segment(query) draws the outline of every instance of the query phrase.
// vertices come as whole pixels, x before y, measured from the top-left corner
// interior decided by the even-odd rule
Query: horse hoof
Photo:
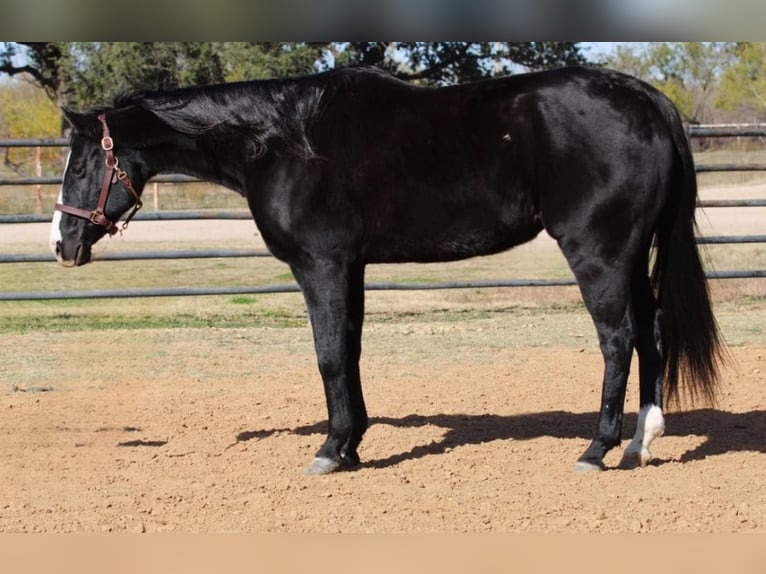
[[[322,457],[316,457],[306,469],[305,474],[310,476],[317,475],[323,475],[332,473],[340,467],[340,462],[330,459]]]
[[[579,473],[586,472],[601,471],[605,470],[604,464],[596,464],[584,461],[578,461],[574,467],[574,471]]]
[[[653,458],[650,452],[646,449],[636,450],[626,449],[624,453],[619,466],[622,468],[629,468],[646,467]]]

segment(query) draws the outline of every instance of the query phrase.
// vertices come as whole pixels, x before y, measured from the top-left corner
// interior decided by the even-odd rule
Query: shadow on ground
[[[454,414],[418,415],[414,414],[399,418],[373,417],[370,425],[382,424],[400,428],[414,428],[433,425],[447,430],[441,440],[417,446],[406,452],[397,453],[383,459],[365,461],[363,467],[387,468],[405,461],[443,453],[456,447],[500,440],[526,440],[544,436],[566,439],[592,439],[598,413],[574,413],[561,411],[508,416]],[[712,409],[700,409],[687,412],[666,414],[666,436],[704,436],[705,440],[696,448],[681,455],[679,462],[701,460],[711,456],[740,451],[766,452],[766,411],[761,410],[744,413],[733,413]],[[267,438],[276,433],[289,432],[300,435],[325,434],[326,423],[322,422],[288,429],[283,428],[245,431],[235,437],[238,442]],[[636,415],[625,415],[624,431],[631,434],[636,424]]]

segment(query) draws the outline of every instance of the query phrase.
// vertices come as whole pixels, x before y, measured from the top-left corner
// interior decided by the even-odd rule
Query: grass
[[[7,333],[36,330],[67,331],[122,329],[230,328],[261,327],[289,329],[306,326],[306,315],[301,294],[287,294],[76,300],[18,301],[0,302],[0,332]],[[187,287],[276,284],[292,282],[293,278],[286,265],[272,258],[123,261],[98,261],[78,269],[65,269],[54,263],[19,263],[2,265],[2,291],[91,290],[133,287]],[[468,289],[419,292],[369,292],[367,298],[367,323],[424,322],[454,323],[484,321],[513,312],[567,313],[580,307],[580,297],[576,287],[559,288]],[[565,261],[553,244],[525,245],[505,253],[446,264],[373,265],[368,267],[367,281],[423,282],[536,277],[558,278],[571,276]],[[745,268],[766,268],[766,246],[757,245],[711,246],[706,248],[711,267],[718,270]],[[757,304],[766,296],[764,280],[716,281],[714,288],[718,301]]]
[[[262,328],[281,329],[306,328],[307,317],[302,297],[296,293],[254,297],[246,296],[228,297],[220,296],[176,297],[134,300],[118,299],[0,302],[0,333],[22,333],[34,331],[65,332],[100,330],[124,330],[202,328],[230,329],[235,328]],[[556,302],[540,301],[539,295],[531,295],[532,288],[520,297],[516,290],[472,290],[468,293],[457,293],[448,291],[396,293],[373,292],[368,294],[366,324],[415,324],[438,323],[450,324],[494,320],[509,314],[539,315],[554,312],[570,313],[581,309],[576,291],[573,287],[563,298],[570,302],[561,303],[562,293],[551,290]]]
[[[299,293],[287,294],[120,299],[15,301],[0,301],[0,332],[21,332],[39,329],[66,331],[98,329],[129,329],[206,327],[227,328],[252,326],[282,328],[305,326],[306,320],[303,298]],[[121,287],[158,287],[274,284],[292,281],[292,276],[278,272],[279,263],[272,259],[238,260],[97,262],[79,269],[63,269],[52,263],[5,264],[2,291],[111,289]],[[472,307],[483,302],[494,306],[494,299],[512,297],[511,290],[471,290],[462,291],[412,292],[372,292],[368,294],[368,321],[385,323],[400,320],[423,322],[432,320],[449,322],[488,318],[487,310]],[[465,263],[458,268],[429,266],[427,276],[416,265],[372,266],[368,275],[368,281],[413,281],[424,282],[456,278],[480,278],[501,272],[477,261],[475,267]]]
[[[766,148],[732,141],[726,148],[694,153],[695,164],[700,165],[747,164],[766,164]],[[708,172],[698,174],[698,183],[701,187],[727,185],[738,185],[759,182],[763,182],[766,178],[766,173],[762,172]]]
[[[251,305],[257,303],[257,299],[255,297],[243,295],[244,296],[238,296],[232,297],[229,301],[236,305]]]
[[[31,305],[21,312],[3,313],[3,320],[0,324],[0,333],[21,333],[35,331],[61,332],[113,330],[177,329],[196,328],[230,328],[263,327],[283,329],[306,326],[306,319],[299,313],[269,309],[241,313],[227,312],[217,313],[211,308],[196,311],[192,309],[176,311],[172,313],[152,314],[143,309],[131,314],[121,309],[106,309],[96,310],[79,307],[68,312],[58,309],[51,313],[48,309]]]

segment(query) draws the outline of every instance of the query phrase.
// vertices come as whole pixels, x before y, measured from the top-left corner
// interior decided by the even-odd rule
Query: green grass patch
[[[254,296],[240,295],[239,296],[235,296],[229,299],[232,304],[239,305],[251,305],[257,303],[257,299]]]
[[[287,311],[269,309],[244,313],[231,313],[219,314],[180,312],[161,315],[154,315],[143,313],[132,314],[116,313],[61,312],[55,313],[22,313],[4,317],[0,325],[0,333],[21,333],[35,331],[61,332],[117,330],[170,329],[199,328],[245,328],[249,327],[292,328],[305,327],[306,321],[305,316]]]

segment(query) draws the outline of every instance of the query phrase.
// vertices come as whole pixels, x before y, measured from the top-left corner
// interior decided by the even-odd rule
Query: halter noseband
[[[105,163],[106,167],[96,208],[91,211],[56,203],[55,210],[88,220],[105,228],[110,236],[119,231],[126,229],[130,221],[143,205],[139,195],[136,191],[127,173],[119,167],[119,161],[113,152],[114,144],[107,125],[104,113],[97,116],[103,127],[101,146],[105,153]],[[120,182],[124,188],[133,195],[135,202],[131,212],[120,228],[105,216],[104,211],[111,188],[116,181]]]

